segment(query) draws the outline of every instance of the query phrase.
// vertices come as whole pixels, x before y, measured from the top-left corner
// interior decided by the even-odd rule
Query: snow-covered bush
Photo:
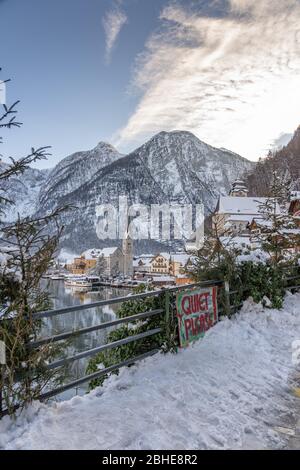
[[[269,253],[261,249],[248,252],[231,244],[225,246],[218,238],[210,237],[204,244],[204,246],[195,257],[193,269],[193,276],[196,281],[206,280],[210,279],[228,281],[231,290],[236,293],[230,297],[231,302],[238,305],[249,297],[253,298],[255,302],[261,302],[265,298],[270,299],[271,305],[275,308],[281,308],[285,291],[287,284],[286,279],[300,273],[300,269],[296,267],[298,264],[298,257],[296,254],[285,257],[283,256],[279,262],[273,259]],[[222,311],[226,311],[227,303],[227,299],[223,288],[220,293],[219,300]]]

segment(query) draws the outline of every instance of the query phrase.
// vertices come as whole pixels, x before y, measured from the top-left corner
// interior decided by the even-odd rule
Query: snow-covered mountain
[[[227,194],[233,180],[252,168],[253,163],[227,150],[221,150],[208,145],[201,141],[191,133],[180,131],[159,133],[135,151],[126,156],[121,156],[111,145],[100,143],[93,151],[77,153],[63,160],[52,170],[40,193],[39,202],[39,212],[44,213],[59,206],[69,204],[77,207],[65,214],[62,221],[65,227],[62,245],[77,251],[94,246],[112,245],[112,240],[100,241],[97,237],[95,229],[96,214],[94,209],[98,204],[109,203],[117,207],[119,196],[127,196],[129,203],[158,204],[174,202],[179,203],[203,203],[206,211],[212,210],[220,193]],[[149,243],[139,242],[138,252],[149,248]]]
[[[60,161],[50,173],[39,195],[39,205],[43,211],[53,208],[53,205],[59,205],[60,200],[66,195],[73,192],[89,181],[98,170],[123,157],[114,147],[107,143],[101,142],[94,149],[87,151],[80,151],[69,156]]]
[[[23,173],[10,179],[9,182],[2,182],[1,187],[3,196],[12,201],[15,201],[13,205],[6,206],[5,219],[7,221],[12,221],[16,219],[19,213],[21,217],[32,215],[38,210],[38,200],[40,192],[47,179],[50,170],[41,170],[30,168]],[[0,164],[0,172],[4,170],[9,166],[1,161]]]
[[[190,132],[175,131],[171,132],[161,132],[141,147],[131,154],[134,159],[139,158],[149,170],[153,179],[161,188],[169,201],[177,201],[181,203],[203,203],[206,209],[213,209],[216,200],[220,193],[227,194],[231,186],[231,182],[245,171],[252,167],[252,163],[236,154],[227,150],[215,148],[203,142]]]
[[[226,194],[229,190],[232,181],[253,168],[253,163],[228,150],[215,148],[201,141],[190,132],[176,131],[172,132],[161,132],[127,156],[123,156],[109,144],[101,142],[92,150],[78,152],[65,158],[49,172],[30,169],[10,183],[9,196],[17,202],[10,214],[10,219],[16,215],[16,211],[21,209],[22,216],[36,212],[42,215],[56,208],[68,204],[76,207],[62,216],[62,222],[65,227],[61,246],[77,252],[95,246],[113,245],[113,240],[101,241],[97,238],[95,227],[96,217],[95,209],[98,204],[108,203],[118,207],[119,196],[127,196],[129,203],[157,204],[168,203],[203,203],[207,213],[214,208],[219,194]],[[136,251],[143,251],[150,249],[149,242],[139,242]],[[153,250],[161,246],[155,242],[150,245]]]

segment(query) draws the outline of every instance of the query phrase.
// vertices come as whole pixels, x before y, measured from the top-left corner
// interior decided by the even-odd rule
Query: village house
[[[165,274],[169,274],[170,268],[170,254],[168,253],[159,253],[152,258],[151,263],[151,267],[150,272],[153,273]]]
[[[143,254],[134,258],[133,263],[134,274],[138,274],[145,275],[150,273],[151,271],[151,262],[153,258],[153,254]]]
[[[219,236],[226,235],[243,235],[247,236],[249,233],[249,225],[254,218],[257,219],[262,217],[261,212],[261,206],[266,202],[266,198],[258,197],[248,197],[248,192],[244,183],[240,180],[236,180],[233,184],[229,196],[220,196],[217,205],[215,212],[212,219],[213,227],[216,227],[217,233]]]
[[[293,242],[293,252],[299,253],[300,251],[300,191],[293,191],[292,193],[291,191],[290,201],[288,209],[288,214],[292,215],[295,226],[295,228],[291,228],[290,231],[291,238]]]
[[[73,275],[86,274],[91,270],[96,268],[97,262],[100,257],[103,257],[103,275],[108,277],[113,276],[118,274],[123,263],[123,253],[119,247],[107,247],[109,248],[97,249],[91,249],[86,251],[82,253],[80,257],[75,258],[72,264],[68,266],[69,272],[70,270]]]
[[[291,192],[290,201],[285,209],[280,208],[279,204],[276,205],[276,213],[280,218],[284,224],[280,229],[279,233],[272,235],[286,242],[286,247],[283,251],[294,253],[300,251],[300,192]],[[260,215],[259,217],[254,217],[248,226],[252,243],[251,244],[252,248],[258,247],[257,241],[261,235],[271,233],[273,227],[272,220],[267,220]],[[291,214],[292,216],[292,221],[290,218]]]
[[[180,286],[193,283],[194,281],[191,275],[187,274],[180,274],[176,276],[176,285]]]
[[[134,273],[139,274],[165,275],[176,276],[184,274],[186,268],[189,264],[190,260],[190,255],[183,253],[169,253],[163,252],[156,255],[141,255],[140,257],[136,257],[134,261]]]
[[[185,273],[186,270],[190,264],[191,260],[191,256],[185,253],[174,253],[176,254],[171,254],[170,262],[169,263],[170,267],[169,270],[169,274],[177,277]]]
[[[73,263],[67,265],[67,268],[72,274],[77,275],[81,275],[86,273],[91,269],[95,267],[97,262],[97,258],[87,258],[83,253],[81,256],[77,257],[74,258]]]
[[[295,221],[295,223],[299,228],[300,226],[300,191],[294,191],[292,192],[291,193],[290,202],[288,210],[288,213],[292,215]]]

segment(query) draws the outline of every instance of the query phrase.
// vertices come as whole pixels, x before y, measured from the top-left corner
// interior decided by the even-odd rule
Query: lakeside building
[[[134,272],[137,273],[157,275],[168,275],[176,277],[181,274],[184,274],[191,261],[190,255],[183,253],[172,253],[162,252],[155,255],[149,254],[140,256],[135,258],[134,263]]]
[[[151,271],[151,262],[153,258],[153,254],[143,254],[138,257],[135,257],[133,261],[133,265],[134,273],[139,274],[145,275],[150,273]]]
[[[95,248],[84,251],[80,257],[75,257],[73,263],[67,266],[67,267],[70,272],[75,275],[86,274],[91,270],[97,270],[97,265],[100,273],[107,277],[111,277],[119,275],[122,275],[126,277],[133,277],[133,241],[127,236],[123,239],[122,248],[116,246],[112,247],[108,247],[101,249],[97,249]]]

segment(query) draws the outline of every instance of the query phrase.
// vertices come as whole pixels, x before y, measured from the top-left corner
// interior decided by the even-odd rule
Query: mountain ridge
[[[230,151],[218,149],[202,141],[189,131],[175,131],[169,132],[163,131],[155,135],[141,146],[126,155],[120,153],[110,144],[101,141],[92,150],[76,152],[64,158],[49,172],[38,193],[35,206],[37,215],[43,215],[61,206],[68,205],[75,207],[71,212],[63,214],[61,222],[65,227],[61,243],[63,247],[79,252],[92,247],[99,247],[120,244],[120,240],[98,240],[96,233],[96,205],[109,203],[118,208],[118,197],[127,195],[129,204],[140,203],[148,206],[152,204],[196,204],[203,203],[206,214],[213,210],[219,194],[227,194],[233,180],[252,168],[254,163]],[[152,242],[148,241],[136,242],[137,251],[159,250],[160,242]],[[168,242],[163,242],[164,249],[168,249]]]
[[[101,241],[97,239],[95,228],[95,209],[97,205],[110,203],[118,207],[118,197],[127,195],[129,204],[140,203],[147,205],[168,203],[187,204],[195,204],[203,202],[206,212],[212,210],[219,194],[228,192],[232,181],[246,170],[253,166],[253,163],[229,151],[221,150],[204,143],[191,133],[184,131],[177,131],[167,132],[163,131],[154,136],[145,143],[127,155],[114,154],[114,158],[107,160],[105,165],[93,169],[92,174],[85,175],[78,184],[71,184],[66,191],[64,181],[56,181],[57,176],[69,179],[73,177],[69,167],[66,174],[55,171],[49,175],[50,192],[45,191],[39,202],[39,212],[44,213],[48,210],[68,204],[76,207],[72,214],[63,216],[62,222],[66,227],[62,242],[65,247],[75,249],[88,248],[94,246],[107,246],[112,243],[119,243],[119,241],[105,240]],[[142,246],[141,251],[146,251],[145,243],[137,243]],[[65,169],[65,160],[60,165]],[[54,187],[53,186],[53,176],[55,176]],[[84,240],[84,247],[81,240]]]
[[[272,173],[275,171],[279,173],[281,177],[292,182],[292,189],[296,190],[300,190],[300,125],[294,133],[290,141],[283,147],[277,150],[270,151],[267,157],[259,160],[256,165],[254,171],[250,171],[246,176],[246,182],[249,189],[249,194],[253,196],[267,196],[272,180]]]

